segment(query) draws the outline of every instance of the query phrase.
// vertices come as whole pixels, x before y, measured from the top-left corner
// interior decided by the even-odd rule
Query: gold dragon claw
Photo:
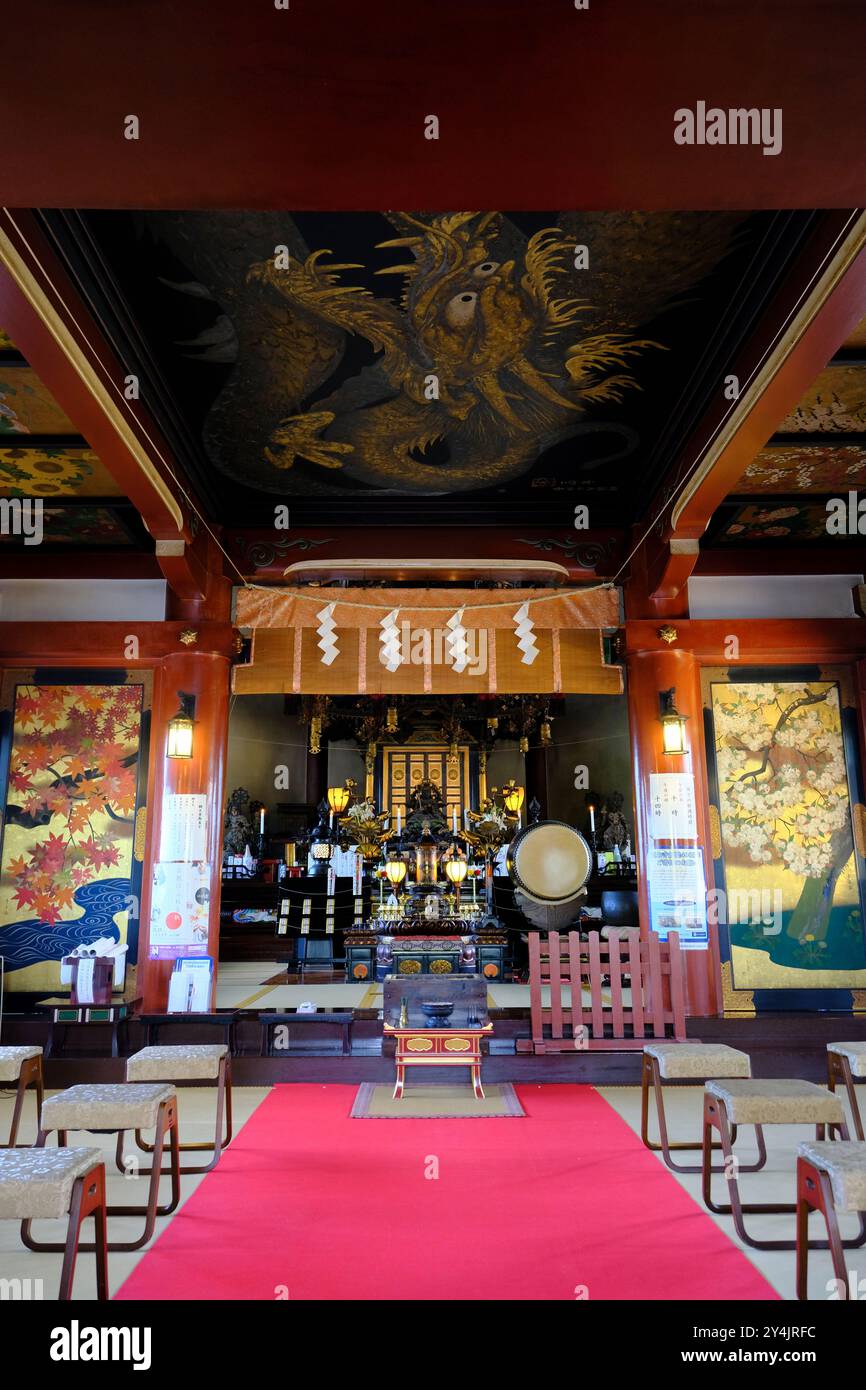
[[[342,468],[342,455],[353,452],[353,446],[348,443],[326,440],[319,437],[319,433],[334,421],[336,415],[329,411],[311,411],[306,414],[286,417],[272,433],[268,445],[264,450],[266,458],[276,467],[286,469],[292,467],[297,457],[330,469]]]

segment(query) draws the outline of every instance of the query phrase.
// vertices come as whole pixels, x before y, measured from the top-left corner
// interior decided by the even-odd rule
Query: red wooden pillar
[[[712,888],[712,859],[710,847],[709,810],[699,665],[693,653],[676,649],[636,652],[628,657],[628,694],[632,744],[637,831],[636,835],[639,870],[639,910],[642,935],[648,935],[650,922],[647,867],[650,774],[657,772],[691,773],[694,778],[698,838],[703,849],[707,886]],[[717,926],[710,924],[710,949],[684,951],[686,986],[686,1011],[689,1016],[709,1016],[721,1011],[721,977]],[[675,686],[675,704],[680,713],[687,716],[685,755],[666,755],[662,750],[659,693]]]
[[[137,986],[144,1011],[159,1012],[165,1010],[172,962],[149,960],[150,908],[152,866],[159,856],[163,800],[167,793],[207,793],[207,853],[210,866],[210,910],[207,951],[217,963],[219,955],[219,922],[223,813],[230,683],[230,658],[218,653],[185,649],[165,657],[156,672],[153,706],[152,749],[148,799],[149,821],[145,861],[138,963]],[[193,756],[188,761],[166,758],[167,724],[178,708],[178,691],[196,696]]]

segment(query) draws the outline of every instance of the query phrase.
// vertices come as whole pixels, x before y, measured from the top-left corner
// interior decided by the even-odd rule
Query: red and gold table
[[[464,1065],[471,1067],[471,1078],[476,1099],[485,1099],[481,1083],[481,1044],[483,1037],[492,1033],[494,1027],[489,1023],[479,1028],[424,1028],[384,1024],[384,1034],[396,1039],[396,1081],[393,1098],[400,1099],[404,1096],[406,1066],[422,1066],[426,1067]]]

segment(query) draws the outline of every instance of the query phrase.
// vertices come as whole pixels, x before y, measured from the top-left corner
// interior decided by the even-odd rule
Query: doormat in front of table
[[[402,1099],[394,1099],[392,1084],[361,1083],[350,1112],[352,1118],[412,1119],[525,1117],[525,1113],[511,1083],[501,1083],[485,1086],[485,1100],[476,1099],[471,1086],[455,1084],[413,1084],[408,1080]]]

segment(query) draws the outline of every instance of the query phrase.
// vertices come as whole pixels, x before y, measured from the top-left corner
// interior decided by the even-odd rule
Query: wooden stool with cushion
[[[824,1215],[835,1276],[838,1282],[840,1299],[847,1300],[850,1296],[849,1283],[837,1215],[839,1211],[858,1212],[862,1236],[866,1230],[866,1146],[861,1141],[807,1142],[799,1144],[797,1168],[797,1250],[796,1277],[797,1299],[807,1300],[808,1218],[811,1211],[819,1211]]]
[[[35,1086],[37,1107],[37,1123],[40,1119],[44,1091],[42,1061],[43,1051],[40,1046],[2,1046],[0,1050],[0,1085],[6,1086],[14,1083],[17,1087],[15,1103],[8,1140],[0,1149],[16,1147],[17,1135],[23,1108],[25,1090],[31,1085]]]
[[[107,1248],[114,1251],[134,1251],[144,1246],[153,1234],[156,1216],[170,1215],[176,1208],[180,1197],[177,1104],[174,1088],[168,1085],[122,1084],[95,1084],[74,1086],[45,1100],[42,1110],[42,1123],[36,1143],[38,1149],[44,1147],[49,1132],[57,1131],[59,1146],[64,1147],[69,1130],[117,1134],[117,1165],[125,1170],[122,1157],[125,1130],[155,1129],[154,1166],[148,1173],[150,1177],[147,1206],[108,1206],[106,1215],[145,1216],[144,1232],[137,1240],[126,1242],[109,1242]],[[159,1176],[166,1137],[169,1141],[171,1157],[171,1200],[167,1206],[158,1207]],[[64,1247],[32,1240],[29,1220],[22,1225],[22,1238],[29,1249],[42,1251],[58,1250]]]
[[[672,1151],[699,1151],[702,1147],[701,1140],[671,1142],[668,1137],[662,1090],[665,1081],[705,1081],[711,1078],[751,1078],[750,1058],[747,1054],[723,1044],[653,1042],[645,1045],[643,1051],[641,1110],[641,1138],[646,1148],[662,1153],[665,1162],[672,1171],[683,1173],[701,1173],[702,1164],[687,1165],[676,1163],[671,1156]],[[759,1159],[752,1165],[740,1165],[740,1172],[760,1171],[766,1161],[766,1149],[761,1128],[756,1126]],[[660,1143],[651,1142],[648,1132],[650,1084],[654,1094]],[[732,1133],[732,1142],[736,1142],[736,1127]]]
[[[217,1081],[215,1136],[213,1141],[179,1143],[179,1152],[214,1150],[211,1162],[196,1166],[181,1166],[180,1174],[197,1174],[209,1172],[216,1166],[222,1151],[232,1140],[231,1058],[226,1044],[207,1045],[170,1045],[146,1046],[127,1060],[126,1078],[129,1083],[148,1082]],[[153,1145],[143,1139],[140,1130],[135,1131],[135,1141],[142,1152],[153,1153]],[[225,1109],[226,1133],[223,1139],[223,1115]]]
[[[100,1151],[94,1148],[67,1148],[53,1149],[23,1148],[0,1153],[0,1219],[22,1220],[22,1237],[33,1219],[58,1219],[68,1216],[68,1230],[65,1245],[46,1247],[64,1251],[58,1300],[65,1301],[70,1299],[78,1248],[94,1249],[96,1256],[97,1298],[102,1301],[108,1299],[105,1187],[105,1166]],[[79,1235],[82,1223],[91,1214],[95,1220],[95,1243],[88,1247],[79,1247]]]
[[[848,1140],[849,1136],[842,1101],[827,1089],[806,1081],[791,1079],[711,1081],[705,1087],[703,1142],[703,1200],[708,1209],[717,1214],[733,1215],[736,1232],[744,1243],[756,1249],[793,1250],[796,1240],[766,1240],[752,1237],[745,1228],[744,1214],[795,1214],[797,1204],[745,1204],[741,1201],[737,1176],[737,1163],[732,1150],[732,1127],[736,1125],[815,1124],[817,1140],[824,1140],[828,1131]],[[714,1204],[711,1194],[711,1142],[713,1129],[719,1132],[724,1160],[724,1171],[731,1200],[729,1204]],[[854,1249],[866,1241],[865,1226],[857,1240],[844,1243]],[[826,1243],[813,1243],[813,1248],[827,1248]]]
[[[845,1086],[857,1137],[860,1141],[864,1141],[864,1130],[855,1089],[855,1082],[866,1080],[866,1041],[827,1043],[828,1059],[828,1083],[831,1091],[835,1091],[837,1081],[842,1082]]]

